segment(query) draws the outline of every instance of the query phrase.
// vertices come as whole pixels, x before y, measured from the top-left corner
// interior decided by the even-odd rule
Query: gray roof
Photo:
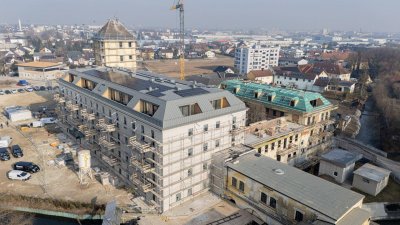
[[[257,157],[254,153],[250,153],[238,158],[239,162],[234,164],[231,162],[227,163],[227,166],[236,171],[286,196],[335,220],[338,220],[356,204],[365,197],[362,195],[302,171],[298,169],[264,156]],[[278,175],[275,171],[278,169],[282,170],[284,174]]]
[[[95,36],[96,39],[117,40],[132,40],[136,38],[134,36],[119,20],[115,19],[111,19],[107,21],[107,22],[98,32]]]
[[[187,124],[190,124],[212,118],[246,110],[245,104],[229,92],[216,88],[210,88],[200,84],[195,85],[191,82],[176,80],[157,74],[144,71],[137,71],[133,72],[125,69],[97,68],[96,69],[90,68],[91,69],[70,70],[70,74],[76,75],[78,78],[82,78],[93,81],[97,84],[96,88],[91,91],[65,81],[61,79],[60,83],[70,86],[84,93],[92,96],[100,100],[108,102],[114,106],[130,114],[134,114],[145,119],[148,122],[163,129],[171,128]],[[111,88],[132,96],[132,98],[126,106],[102,96],[106,88]],[[140,100],[150,102],[159,106],[153,117],[133,110]],[[189,116],[183,116],[179,107],[197,103],[203,113]],[[226,98],[230,106],[222,109],[214,109],[209,101]]]
[[[334,149],[329,152],[321,156],[322,160],[327,161],[341,167],[346,167],[354,163],[362,158],[362,154],[356,153],[354,153],[347,151],[339,149]]]
[[[353,173],[366,178],[379,182],[384,179],[390,175],[391,171],[387,170],[383,168],[378,167],[368,163],[366,164],[365,164]]]

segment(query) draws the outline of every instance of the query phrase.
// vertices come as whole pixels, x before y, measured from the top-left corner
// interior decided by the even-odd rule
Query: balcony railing
[[[131,157],[131,161],[132,165],[133,165],[144,173],[149,173],[154,171],[155,169],[151,164],[143,160],[139,160],[135,156]]]
[[[107,140],[106,137],[100,137],[98,141],[98,144],[103,147],[109,149],[115,149],[117,147],[117,143],[113,141]]]
[[[155,151],[155,148],[151,146],[147,143],[142,143],[137,140],[136,136],[133,136],[129,138],[129,145],[134,148],[138,149],[140,152],[144,153],[152,151]]]

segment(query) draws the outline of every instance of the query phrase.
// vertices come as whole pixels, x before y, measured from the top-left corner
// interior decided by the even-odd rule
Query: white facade
[[[250,47],[246,46],[242,46],[237,48],[235,54],[235,58],[234,67],[238,70],[240,74],[246,74],[253,70],[260,70],[270,68],[268,67],[278,66],[280,46],[273,47],[267,46],[262,46],[257,44]]]

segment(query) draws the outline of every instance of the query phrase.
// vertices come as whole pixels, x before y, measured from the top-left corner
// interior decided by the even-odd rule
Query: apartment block
[[[118,177],[119,184],[134,188],[134,195],[144,197],[146,203],[161,213],[186,201],[203,192],[208,190],[211,158],[212,154],[227,148],[244,142],[244,128],[247,108],[244,103],[229,92],[216,88],[210,88],[190,82],[172,80],[166,77],[148,72],[133,72],[129,70],[112,68],[73,70],[66,76],[59,80],[60,92],[54,99],[59,103],[57,109],[61,126],[65,133],[72,135],[86,148],[91,150],[93,157],[100,161],[105,170]]]
[[[269,46],[257,44],[251,45],[253,46],[242,45],[236,48],[235,55],[234,67],[241,75],[245,75],[253,70],[260,70],[267,69],[270,67],[278,66],[279,55],[280,47],[278,46]]]
[[[93,39],[93,43],[95,59],[95,64],[99,66],[115,67],[119,67],[131,69],[136,69],[136,38],[119,20],[115,19],[110,19],[95,35]]]

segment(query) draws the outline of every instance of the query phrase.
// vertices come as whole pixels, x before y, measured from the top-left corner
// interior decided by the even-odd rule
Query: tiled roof
[[[233,93],[238,97],[243,99],[247,99],[252,101],[256,101],[262,103],[266,105],[271,105],[288,110],[293,110],[298,111],[304,113],[311,112],[331,107],[332,105],[329,101],[320,94],[319,93],[303,91],[299,90],[282,88],[269,85],[251,82],[246,82],[242,80],[230,80],[222,82],[222,87],[225,87],[225,89]],[[314,100],[320,101],[321,104],[319,106],[313,107],[310,102]],[[290,106],[290,102],[293,100],[297,100],[297,104],[294,106]],[[268,96],[274,96],[273,100],[268,102]],[[258,98],[254,97],[256,92],[261,92]],[[238,92],[234,92],[235,88],[239,88]]]
[[[270,70],[267,69],[263,70],[254,70],[249,72],[249,74],[251,74],[255,77],[266,77],[273,76],[273,72]]]
[[[128,31],[128,30],[119,20],[115,19],[111,19],[107,21],[107,22],[98,32],[95,36],[95,38],[101,39],[122,40],[131,40],[135,39],[135,38],[132,33]]]

